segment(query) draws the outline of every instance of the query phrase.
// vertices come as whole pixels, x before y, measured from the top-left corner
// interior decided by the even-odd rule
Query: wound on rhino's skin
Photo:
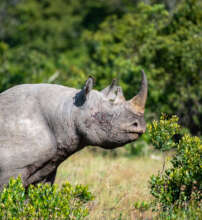
[[[85,122],[86,127],[88,130],[91,126],[92,122],[88,119],[86,119]]]
[[[145,73],[142,71],[142,80],[140,92],[129,101],[125,100],[121,87],[114,81],[107,87],[101,91],[92,90],[94,82],[93,78],[89,77],[82,89],[76,89],[58,85],[50,84],[27,84],[16,86],[7,90],[0,94],[0,191],[4,184],[8,183],[10,177],[16,177],[21,175],[23,182],[26,187],[30,184],[35,184],[39,182],[46,182],[53,183],[56,175],[57,167],[68,157],[88,145],[99,146],[108,149],[122,146],[127,143],[134,141],[146,130],[146,124],[144,120],[144,111],[147,95],[147,81]]]
[[[97,122],[102,126],[108,128],[109,130],[112,125],[111,123],[113,116],[112,114],[105,112],[97,112],[93,115],[92,116],[96,122]]]

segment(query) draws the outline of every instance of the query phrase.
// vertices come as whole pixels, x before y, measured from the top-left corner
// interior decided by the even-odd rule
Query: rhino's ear
[[[93,77],[90,76],[86,82],[83,88],[84,89],[82,89],[75,95],[74,100],[74,104],[79,107],[80,106],[82,106],[86,101],[88,97],[88,95],[92,89],[93,87],[94,81]]]
[[[87,80],[83,89],[84,95],[87,97],[91,90],[92,90],[94,84],[94,80],[95,81],[93,77],[89,76],[88,80]]]

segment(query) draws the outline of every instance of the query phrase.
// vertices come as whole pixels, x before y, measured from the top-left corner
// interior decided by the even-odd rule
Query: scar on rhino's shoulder
[[[91,127],[92,123],[89,119],[86,119],[84,122],[86,126],[86,128],[90,129],[89,128]]]
[[[103,127],[107,127],[108,129],[112,127],[112,124],[111,124],[113,117],[113,115],[109,113],[103,112],[97,112],[93,114],[92,117],[94,120],[96,122]]]

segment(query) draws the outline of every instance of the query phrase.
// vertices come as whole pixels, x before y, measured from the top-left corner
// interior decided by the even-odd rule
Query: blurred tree
[[[183,0],[179,1],[157,0],[99,0],[95,1],[91,0],[52,0],[0,0],[0,22],[1,26],[0,33],[0,92],[16,84],[23,83],[52,82],[72,86],[79,88],[89,74],[96,75],[96,84],[98,89],[102,88],[107,85],[112,78],[117,77],[123,87],[125,94],[129,98],[135,95],[139,88],[139,71],[144,67],[149,79],[149,87],[148,106],[146,114],[148,119],[156,118],[162,111],[171,114],[178,114],[183,124],[191,129],[193,134],[200,134],[201,128],[200,122],[202,118],[202,85],[201,81],[202,75],[201,65],[202,61],[202,10],[202,2],[198,0]],[[170,14],[166,9],[171,10]],[[157,6],[157,2],[162,4]]]
[[[166,9],[169,11],[173,11],[176,7],[181,1],[182,0],[151,0],[152,3],[155,4],[153,3],[158,4],[164,4]]]
[[[120,0],[110,0],[112,1],[102,0],[96,1],[88,0],[84,1],[80,0],[58,0],[54,1],[48,0],[28,0],[2,0],[0,3],[0,21],[1,25],[0,34],[0,63],[1,67],[0,72],[0,92],[11,86],[16,84],[30,82],[46,82],[59,69],[60,74],[56,77],[55,82],[68,84],[72,86],[77,86],[86,78],[85,73],[81,70],[86,56],[86,49],[81,41],[81,36],[84,29],[97,30],[100,23],[104,21],[107,16],[114,14],[121,16],[127,11],[127,2],[125,3]]]

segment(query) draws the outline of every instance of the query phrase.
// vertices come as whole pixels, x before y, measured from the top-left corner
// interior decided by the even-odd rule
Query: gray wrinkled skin
[[[29,84],[16,86],[0,94],[0,189],[2,189],[3,185],[8,183],[10,177],[16,177],[20,174],[26,188],[29,184],[35,184],[41,182],[54,182],[56,171],[60,163],[74,153],[80,150],[87,145],[91,145],[100,146],[107,149],[118,147],[135,140],[144,132],[146,127],[144,119],[143,112],[138,112],[132,104],[124,99],[121,88],[113,84],[100,92],[92,90],[93,80],[90,76],[82,90],[78,90],[58,85],[44,84]]]

